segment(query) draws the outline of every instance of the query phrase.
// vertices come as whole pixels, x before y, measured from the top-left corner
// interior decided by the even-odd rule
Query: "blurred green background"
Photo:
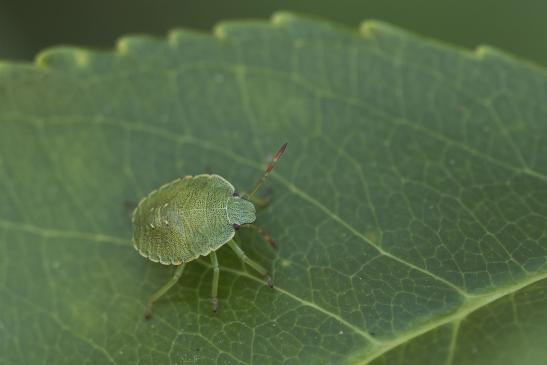
[[[31,60],[40,49],[59,44],[73,44],[98,48],[112,48],[117,38],[128,33],[148,33],[163,36],[170,28],[181,27],[209,30],[220,20],[248,18],[269,18],[276,10],[287,10],[318,16],[355,27],[364,19],[371,18],[386,21],[430,37],[469,48],[473,48],[479,44],[489,44],[540,64],[547,65],[547,0],[461,0],[457,1],[433,0],[339,0],[335,1],[309,0],[130,0],[0,0],[0,59]]]

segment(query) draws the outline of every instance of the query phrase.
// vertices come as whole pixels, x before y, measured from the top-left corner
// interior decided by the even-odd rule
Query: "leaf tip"
[[[116,52],[120,55],[125,55],[132,54],[139,55],[143,56],[152,52],[157,52],[164,47],[164,40],[157,37],[144,34],[129,34],[131,35],[126,35],[118,39],[115,46]]]
[[[546,69],[542,66],[537,64],[533,61],[521,58],[496,47],[489,45],[478,45],[471,53],[477,60],[485,61],[509,63],[516,65],[519,65],[536,70],[544,74]]]
[[[36,57],[35,63],[38,67],[55,69],[56,68],[83,68],[89,65],[90,61],[90,51],[77,48],[59,47],[57,48],[53,48],[39,53]]]
[[[186,31],[182,29],[171,29],[167,34],[167,43],[171,46],[177,46],[183,41],[186,36],[187,31]]]
[[[480,46],[476,47],[473,53],[480,59],[484,59],[490,57],[505,57],[509,56],[502,51],[492,46],[484,45],[478,45]]]
[[[359,28],[359,32],[362,37],[366,39],[371,39],[373,36],[374,31],[376,27],[376,22],[371,20],[367,20],[367,21],[362,22]]]
[[[221,23],[219,24],[218,24],[214,27],[212,32],[214,36],[220,40],[223,40],[227,38],[226,23]]]
[[[362,22],[359,27],[359,33],[363,38],[367,39],[371,39],[375,37],[381,33],[395,36],[400,37],[406,34],[403,30],[384,22],[377,20],[373,19],[369,19]]]
[[[295,19],[295,15],[289,12],[285,11],[277,11],[272,15],[271,19],[271,23],[276,26],[282,26],[288,23],[289,23]]]
[[[130,53],[129,52],[130,48],[128,42],[128,38],[124,37],[121,38],[120,38],[116,41],[115,48],[116,52],[122,55]]]
[[[209,33],[191,29],[176,28],[168,32],[167,37],[167,42],[169,46],[176,48],[185,45],[200,43],[201,44],[209,43],[218,41]]]

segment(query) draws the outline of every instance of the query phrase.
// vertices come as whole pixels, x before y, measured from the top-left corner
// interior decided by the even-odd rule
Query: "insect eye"
[[[241,195],[237,192],[234,192],[233,195],[234,197],[238,197]]]
[[[240,224],[233,224],[233,228],[236,230],[239,230],[241,226]]]

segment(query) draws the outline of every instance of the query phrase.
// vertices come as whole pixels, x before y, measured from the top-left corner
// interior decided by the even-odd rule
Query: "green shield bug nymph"
[[[235,241],[235,231],[241,228],[251,228],[257,231],[265,241],[274,247],[274,242],[268,234],[253,223],[255,219],[255,205],[265,205],[264,201],[254,196],[262,185],[285,150],[287,142],[279,149],[251,192],[240,195],[236,193],[233,185],[219,175],[205,174],[177,179],[160,187],[141,200],[132,215],[133,237],[133,245],[141,255],[153,261],[168,265],[177,265],[174,275],[167,283],[151,296],[145,311],[145,318],[149,317],[154,303],[174,285],[182,275],[185,264],[201,256],[210,256],[213,269],[212,302],[213,311],[217,312],[218,306],[217,294],[219,275],[219,266],[215,251],[227,243],[232,248],[239,258],[263,276],[269,286],[273,286],[271,278],[265,268],[247,257]]]

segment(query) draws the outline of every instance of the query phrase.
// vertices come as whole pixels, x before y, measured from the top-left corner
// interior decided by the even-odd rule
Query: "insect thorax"
[[[227,212],[228,218],[232,224],[240,225],[254,222],[256,218],[255,213],[255,209],[254,205],[250,202],[242,198],[237,197],[233,197],[228,199],[227,206]]]

